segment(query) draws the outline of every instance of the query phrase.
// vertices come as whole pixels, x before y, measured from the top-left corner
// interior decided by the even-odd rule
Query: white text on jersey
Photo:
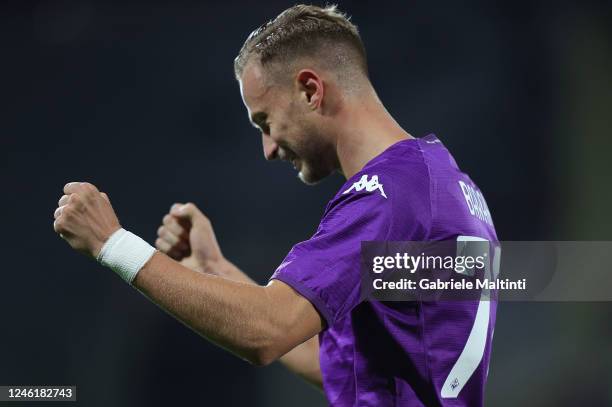
[[[466,203],[471,214],[481,220],[489,224],[489,225],[493,225],[492,219],[488,207],[484,198],[482,194],[479,190],[474,188],[467,184],[462,181],[458,181],[461,189],[463,193]]]

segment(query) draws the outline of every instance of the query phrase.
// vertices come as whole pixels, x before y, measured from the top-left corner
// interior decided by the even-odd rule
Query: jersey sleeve
[[[409,200],[401,199],[397,194],[398,186],[393,185],[390,178],[380,175],[380,182],[384,185],[384,189],[366,190],[353,190],[349,188],[331,202],[315,234],[308,240],[295,245],[271,277],[286,283],[311,302],[330,326],[343,317],[361,302],[361,241],[409,240],[415,236],[414,231],[423,229],[418,216],[414,211],[419,210],[414,206],[398,205]],[[407,233],[399,235],[396,230],[402,230]],[[402,197],[406,197],[404,192],[411,193],[402,189]]]

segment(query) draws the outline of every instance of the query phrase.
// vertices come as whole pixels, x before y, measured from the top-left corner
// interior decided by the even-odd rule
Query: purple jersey
[[[432,134],[423,138],[400,141],[366,164],[362,170],[349,179],[327,206],[317,231],[311,239],[295,245],[271,278],[285,282],[310,301],[326,321],[326,327],[319,335],[321,368],[325,393],[331,406],[483,406],[484,391],[490,356],[496,306],[495,301],[398,302],[362,301],[360,263],[361,241],[425,241],[456,240],[465,235],[493,241],[497,239],[489,211],[481,193],[468,176],[460,171],[454,159],[441,142]]]

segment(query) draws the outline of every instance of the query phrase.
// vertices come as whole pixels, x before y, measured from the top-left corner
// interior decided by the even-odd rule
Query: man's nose
[[[262,142],[264,153],[266,160],[273,160],[278,158],[278,151],[279,145],[268,135],[262,133]]]

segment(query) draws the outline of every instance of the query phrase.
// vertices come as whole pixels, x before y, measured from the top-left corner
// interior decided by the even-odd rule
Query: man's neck
[[[358,172],[371,160],[383,152],[392,145],[402,140],[414,138],[401,127],[386,110],[373,91],[369,95],[359,100],[345,105],[340,114],[339,123],[342,123],[336,142],[336,150],[342,174],[348,179]]]

